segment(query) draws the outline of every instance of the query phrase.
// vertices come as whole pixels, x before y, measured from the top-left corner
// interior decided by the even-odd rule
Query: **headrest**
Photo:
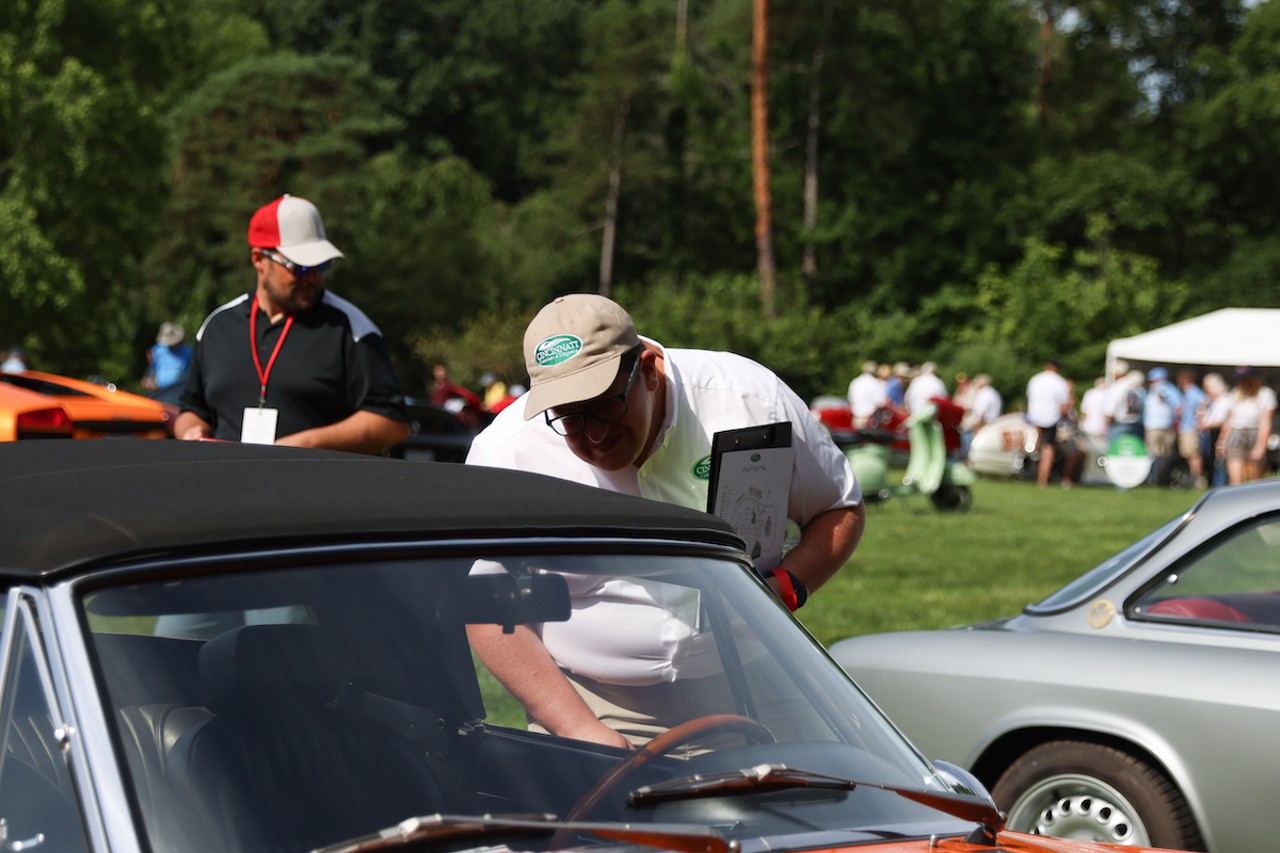
[[[216,713],[232,710],[269,710],[299,703],[318,705],[335,696],[341,684],[341,671],[333,651],[318,626],[301,624],[243,625],[213,637],[201,648],[198,661],[201,689],[207,706]]]

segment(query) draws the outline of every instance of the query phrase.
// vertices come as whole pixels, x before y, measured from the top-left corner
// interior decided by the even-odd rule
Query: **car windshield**
[[[1041,614],[1054,612],[1071,606],[1093,595],[1126,572],[1135,562],[1161,543],[1186,521],[1187,516],[1183,515],[1172,520],[1093,568],[1039,602],[1024,608],[1027,613]]]
[[[593,552],[581,544],[562,553],[384,554],[375,559],[295,554],[289,567],[229,572],[227,566],[185,567],[186,574],[103,586],[82,593],[89,643],[136,808],[154,849],[291,851],[316,849],[390,829],[411,817],[451,815],[425,846],[535,849],[619,844],[581,826],[659,824],[720,835],[750,849],[865,843],[890,837],[968,832],[973,825],[875,786],[953,793],[956,787],[936,773],[738,562],[695,553],[630,554],[614,543]],[[609,745],[573,737],[552,698],[564,687],[577,700],[630,743]],[[531,641],[540,654],[554,655],[553,678],[503,644]],[[531,818],[577,822],[552,839],[529,830]],[[718,774],[738,779],[710,790],[689,781]]]

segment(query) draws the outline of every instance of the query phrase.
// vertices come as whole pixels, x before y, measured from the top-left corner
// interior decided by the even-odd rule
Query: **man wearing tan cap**
[[[506,409],[474,440],[467,463],[531,471],[702,510],[707,506],[709,457],[715,432],[784,421],[792,423],[795,458],[788,504],[788,517],[800,528],[800,539],[766,580],[790,609],[796,609],[849,559],[861,536],[866,518],[859,486],[845,458],[799,397],[776,375],[754,361],[731,353],[669,348],[639,336],[628,313],[616,303],[597,294],[579,293],[559,297],[539,311],[525,332],[524,349],[530,391]],[[599,719],[603,715],[591,694],[591,674],[577,667],[572,682],[560,677],[555,648],[547,648],[533,631],[523,628],[510,635],[473,633],[473,642],[491,670],[522,700],[532,719],[555,734],[617,744],[626,740]],[[658,647],[656,626],[652,637],[635,635],[636,657],[651,665],[654,656],[680,652]],[[639,590],[635,602],[612,600],[607,607],[653,606]],[[625,716],[633,709],[610,707],[610,717]],[[608,663],[611,674],[627,668],[616,660]],[[591,638],[560,638],[580,646]]]
[[[189,440],[211,437],[224,440],[378,453],[404,439],[409,431],[404,399],[378,327],[359,308],[324,288],[324,277],[342,253],[327,239],[319,211],[310,201],[286,194],[259,209],[251,219],[248,232],[250,258],[256,273],[256,288],[216,309],[201,325],[174,436]]]

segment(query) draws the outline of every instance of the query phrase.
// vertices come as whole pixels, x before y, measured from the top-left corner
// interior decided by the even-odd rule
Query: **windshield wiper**
[[[633,804],[712,797],[733,796],[796,788],[816,788],[852,791],[860,787],[887,791],[962,819],[980,823],[982,838],[993,845],[997,833],[1004,827],[1004,818],[994,804],[982,798],[850,779],[784,765],[767,763],[751,767],[711,774],[689,776],[638,788],[629,793],[629,802]]]
[[[318,849],[312,853],[363,853],[394,847],[424,845],[428,847],[481,840],[490,836],[517,837],[551,836],[557,833],[588,833],[621,841],[686,853],[737,853],[740,846],[705,827],[680,824],[641,824],[578,822],[560,822],[555,815],[465,816],[437,814],[410,818],[378,832]]]

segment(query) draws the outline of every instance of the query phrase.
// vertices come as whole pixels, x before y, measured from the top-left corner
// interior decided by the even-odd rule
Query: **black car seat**
[[[214,851],[305,851],[387,828],[410,816],[441,812],[446,793],[414,746],[380,723],[342,711],[335,703],[345,680],[335,652],[316,625],[245,625],[210,639],[199,654],[199,677],[206,704],[214,716],[183,733],[174,746],[165,772],[183,813],[184,848]]]

